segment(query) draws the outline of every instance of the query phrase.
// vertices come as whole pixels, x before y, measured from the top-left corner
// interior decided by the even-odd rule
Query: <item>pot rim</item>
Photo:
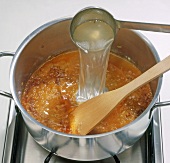
[[[13,98],[16,104],[24,115],[36,124],[38,124],[40,127],[53,133],[56,134],[67,137],[76,138],[96,138],[106,136],[112,134],[114,134],[126,129],[141,119],[152,107],[156,102],[161,88],[162,82],[162,75],[158,80],[158,85],[156,91],[152,100],[148,107],[145,110],[142,114],[133,121],[125,126],[120,128],[113,131],[108,132],[99,134],[91,135],[87,135],[83,136],[79,135],[68,134],[57,131],[47,127],[36,120],[27,112],[21,104],[19,98],[16,93],[14,76],[15,66],[20,55],[20,54],[27,44],[38,34],[42,31],[54,24],[59,23],[65,21],[71,20],[72,18],[73,17],[68,17],[66,18],[62,18],[51,21],[44,24],[36,29],[25,38],[18,48],[13,58],[10,69],[10,87]],[[150,49],[154,55],[155,58],[158,63],[160,60],[159,56],[155,48],[151,42],[142,34],[136,31],[134,31],[150,48]]]

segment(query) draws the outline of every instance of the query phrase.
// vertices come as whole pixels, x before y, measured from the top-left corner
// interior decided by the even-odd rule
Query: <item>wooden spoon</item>
[[[92,129],[110,113],[115,107],[122,100],[138,88],[154,79],[170,69],[170,56],[169,56],[163,60],[155,65],[138,77],[129,83],[115,90],[111,91],[105,93],[95,97],[81,104],[72,112],[73,118],[71,125],[72,132],[75,134],[84,135],[88,134]]]

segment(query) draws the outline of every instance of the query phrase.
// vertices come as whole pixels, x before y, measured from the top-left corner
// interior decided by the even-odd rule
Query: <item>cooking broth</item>
[[[23,106],[31,116],[44,125],[54,130],[62,132],[71,134],[72,133],[70,125],[71,118],[70,114],[78,105],[76,98],[79,82],[79,51],[72,51],[65,53],[61,54],[46,62],[39,68],[34,72],[26,84],[25,89],[22,95],[21,101]],[[136,91],[130,95],[117,106],[107,117],[92,130],[89,134],[96,134],[108,132],[122,127],[128,124],[138,117],[148,106],[152,99],[152,95],[149,83]],[[116,54],[111,53],[109,59],[106,77],[106,86],[108,90],[113,90],[118,88],[126,84],[141,74],[141,71],[133,64],[129,61],[116,55]]]
[[[79,86],[77,96],[77,101],[82,102],[92,98],[101,94],[105,91],[106,70],[107,70],[108,61],[110,50],[110,48],[114,38],[114,35],[113,30],[110,25],[103,21],[99,20],[88,20],[90,21],[86,21],[81,24],[77,26],[73,32],[73,39],[78,47],[79,47],[80,53],[80,69],[79,82]]]
[[[80,47],[86,51],[98,51],[104,49],[113,42],[114,37],[114,33],[112,28],[108,24],[103,21],[99,20],[90,20],[92,21],[87,21],[83,23],[76,27],[76,28],[73,34],[73,39],[74,39],[76,44]]]

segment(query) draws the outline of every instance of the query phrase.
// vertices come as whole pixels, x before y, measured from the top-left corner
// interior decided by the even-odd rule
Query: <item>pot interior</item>
[[[11,70],[12,85],[13,89],[12,93],[15,99],[20,105],[20,96],[23,91],[25,84],[29,78],[32,73],[42,64],[48,59],[57,55],[63,52],[77,50],[77,48],[72,41],[70,37],[69,30],[71,19],[64,19],[66,20],[57,21],[57,20],[46,24],[36,30],[26,38],[18,49],[12,63]],[[156,51],[150,42],[146,38],[139,34],[131,30],[127,29],[120,29],[118,32],[114,42],[111,48],[111,51],[123,57],[130,58],[141,71],[143,72],[158,62],[159,58]],[[153,95],[158,91],[158,85],[159,81],[160,80],[156,79],[150,83]],[[20,110],[25,109],[21,107]]]

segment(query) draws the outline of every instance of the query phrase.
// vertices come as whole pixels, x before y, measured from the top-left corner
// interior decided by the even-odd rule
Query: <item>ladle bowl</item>
[[[75,42],[75,40],[73,38],[73,34],[75,29],[81,24],[87,21],[92,20],[90,21],[97,20],[103,21],[106,23],[110,25],[114,32],[116,38],[116,34],[117,32],[120,28],[124,28],[138,30],[150,31],[157,32],[162,32],[169,33],[170,31],[170,25],[161,24],[157,24],[140,22],[134,22],[118,20],[115,19],[112,14],[111,14],[107,11],[105,9],[94,7],[87,7],[78,12],[73,18],[70,27],[70,32],[73,42]]]

